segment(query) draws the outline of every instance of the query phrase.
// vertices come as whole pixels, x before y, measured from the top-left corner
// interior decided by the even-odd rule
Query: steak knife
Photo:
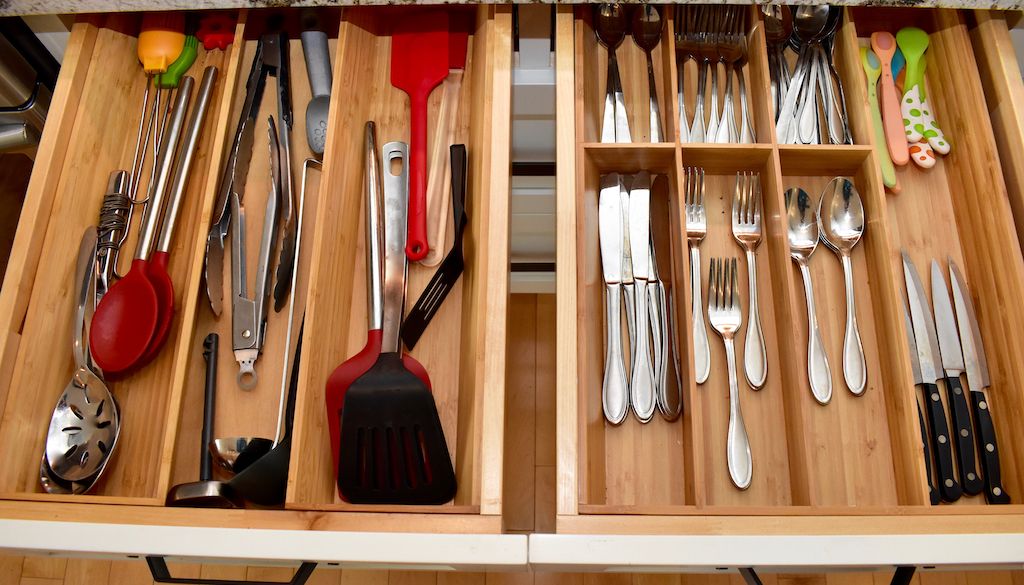
[[[606,292],[605,299],[606,351],[604,375],[602,389],[602,402],[605,418],[612,424],[622,424],[628,413],[628,393],[623,354],[621,324],[623,281],[623,214],[619,174],[612,173],[602,177],[599,201],[599,236],[602,266]]]
[[[928,444],[928,432],[919,401],[915,399],[920,427],[923,452],[925,463],[930,503],[937,506],[940,502],[940,496],[934,485],[930,450]],[[906,304],[904,303],[905,326],[907,333],[907,340],[914,384],[918,385],[923,383],[919,358],[911,320]]]
[[[980,494],[984,488],[983,482],[977,471],[977,464],[968,403],[959,377],[965,373],[965,366],[952,306],[942,269],[937,261],[933,260],[931,264],[931,282],[933,306],[941,360],[946,380],[946,388],[955,438],[955,453],[961,486],[964,493],[971,495]]]
[[[905,281],[914,336],[917,342],[916,348],[921,370],[921,386],[924,392],[926,411],[931,432],[931,440],[938,476],[938,487],[943,500],[949,502],[956,501],[961,496],[962,490],[955,477],[948,426],[937,385],[940,370],[938,341],[934,323],[920,278],[915,267],[905,251],[902,253]]]
[[[1003,488],[1001,482],[1000,467],[995,430],[991,413],[984,389],[990,386],[990,378],[979,326],[966,281],[956,264],[949,258],[949,268],[954,302],[973,409],[975,428],[981,446],[980,453],[984,479],[986,500],[991,504],[1010,504],[1010,498]]]

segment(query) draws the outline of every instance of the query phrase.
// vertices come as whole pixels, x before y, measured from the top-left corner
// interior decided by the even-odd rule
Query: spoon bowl
[[[243,471],[254,462],[270,451],[273,446],[273,440],[257,437],[229,437],[216,439],[209,444],[209,449],[215,463],[230,474],[236,474]]]
[[[793,16],[793,36],[802,44],[816,42],[828,34],[828,28],[832,11],[828,5],[813,5],[811,6],[801,6],[797,8]]]
[[[594,27],[599,41],[613,52],[622,42],[627,34],[628,18],[624,7],[616,3],[603,3],[594,7]]]
[[[785,193],[788,227],[788,235],[791,251],[791,255],[798,263],[806,263],[814,252],[819,241],[819,230],[816,215],[816,208],[807,192],[800,188],[790,188]]]
[[[785,43],[791,37],[793,30],[793,17],[791,9],[785,5],[772,5],[764,5],[766,41],[769,45],[774,46]]]
[[[646,53],[650,54],[660,41],[664,27],[664,20],[662,16],[660,7],[648,4],[644,4],[635,9],[632,20],[632,35],[635,43]]]
[[[865,225],[864,207],[861,198],[853,182],[846,178],[836,177],[828,184],[823,192],[819,208],[820,229],[822,238],[830,247],[844,254],[849,254],[862,237]]]

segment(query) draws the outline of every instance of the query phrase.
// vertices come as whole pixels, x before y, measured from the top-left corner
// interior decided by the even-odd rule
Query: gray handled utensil
[[[327,33],[315,30],[301,32],[301,41],[312,97],[306,109],[306,133],[309,146],[312,152],[317,155],[322,155],[325,148],[332,76]]]

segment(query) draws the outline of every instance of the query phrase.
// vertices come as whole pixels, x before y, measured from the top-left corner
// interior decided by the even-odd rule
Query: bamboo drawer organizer
[[[756,145],[679,144],[676,81],[683,74],[691,118],[698,69],[692,59],[678,72],[673,34],[674,8],[665,7],[666,31],[653,56],[667,143],[648,144],[647,85],[643,53],[629,38],[617,49],[634,144],[598,144],[607,58],[592,29],[590,7],[559,7],[556,22],[558,185],[558,432],[557,533],[656,534],[828,534],[1017,531],[1024,521],[1024,433],[1015,421],[1024,413],[1024,304],[1024,266],[964,11],[849,7],[836,37],[835,61],[844,85],[854,145],[778,145],[775,139],[763,21],[756,6],[748,14],[749,63],[744,67]],[[1004,486],[1015,504],[989,507],[981,496],[963,498],[955,505],[929,506],[924,461],[902,310],[904,291],[900,249],[907,249],[919,270],[926,274],[931,259],[953,258],[965,272],[974,297],[992,376],[988,395],[998,430]],[[675,296],[675,319],[683,373],[684,416],[673,423],[657,418],[644,426],[632,416],[618,428],[605,423],[601,406],[604,347],[603,281],[598,238],[599,176],[611,172],[632,173],[642,169],[663,175],[652,193],[652,208],[665,210],[669,226],[655,232],[671,242],[671,270],[660,274]],[[732,236],[729,213],[736,171],[758,171],[762,182],[764,238],[758,252],[760,310],[768,352],[769,381],[755,393],[740,379],[740,399],[753,453],[754,478],[748,491],[738,491],[729,481],[725,458],[728,391],[724,347],[708,325],[713,366],[709,382],[698,386],[693,377],[689,265],[681,200],[683,168],[705,167],[708,234],[701,246],[703,285],[707,289],[708,257],[743,257]],[[823,408],[812,398],[806,375],[806,313],[800,276],[788,250],[783,191],[800,186],[815,198],[834,175],[851,177],[863,198],[868,226],[853,255],[858,320],[868,368],[868,385],[863,397],[852,396],[843,383],[841,360],[845,318],[843,275],[837,256],[821,245],[811,260],[819,322],[832,369],[834,398]],[[926,79],[937,116],[954,149],[927,173],[911,165],[898,170],[901,195],[884,193],[873,143],[859,44],[877,30],[893,31],[913,24],[931,33]],[[745,270],[739,271],[745,320],[747,300]]]
[[[322,12],[328,21],[333,70],[332,106],[322,174],[310,173],[297,289],[296,332],[305,306],[305,328],[285,510],[199,510],[162,507],[169,486],[197,479],[205,365],[201,342],[211,330],[221,335],[215,436],[275,436],[288,310],[270,314],[265,350],[257,364],[259,386],[248,393],[234,382],[237,367],[231,351],[230,314],[215,319],[208,305],[202,274],[207,230],[222,166],[233,137],[256,44],[274,11],[240,11],[233,44],[225,51],[201,51],[190,74],[199,77],[205,64],[218,65],[220,76],[184,204],[170,265],[177,295],[173,334],[157,359],[141,370],[108,383],[121,405],[123,425],[117,449],[101,480],[88,495],[62,496],[42,492],[37,473],[51,410],[71,372],[72,263],[82,230],[95,223],[109,171],[130,166],[137,113],[146,81],[135,56],[139,15],[117,14],[83,17],[74,26],[20,222],[0,302],[0,413],[0,459],[0,517],[202,526],[347,530],[500,533],[504,398],[505,323],[508,292],[508,179],[510,123],[511,10],[481,6],[451,9],[452,18],[470,30],[469,56],[460,98],[456,141],[467,143],[470,154],[464,274],[412,354],[428,369],[460,486],[454,502],[437,507],[355,506],[338,499],[328,438],[324,386],[333,368],[362,348],[366,333],[363,188],[364,122],[376,120],[379,143],[409,139],[407,97],[390,85],[390,23],[403,8],[356,7]],[[283,12],[289,34],[294,114],[292,165],[297,201],[303,161],[310,155],[305,137],[305,106],[310,96],[299,36],[297,11]],[[254,226],[259,224],[269,183],[266,117],[277,110],[269,89],[263,102],[247,187]],[[433,268],[409,267],[408,308],[429,281]],[[430,138],[434,136],[441,90],[430,101]],[[249,250],[258,249],[259,229],[248,230]]]

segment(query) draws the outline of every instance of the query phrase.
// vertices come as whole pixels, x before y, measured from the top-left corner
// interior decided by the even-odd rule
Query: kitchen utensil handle
[[[690,246],[691,264],[692,316],[693,323],[695,379],[697,383],[702,384],[707,381],[710,371],[711,360],[708,336],[704,318],[702,294],[700,254],[697,245]]]
[[[846,328],[844,337],[843,356],[843,368],[845,381],[851,393],[858,396],[863,394],[866,384],[866,365],[864,352],[857,322],[852,258],[847,254],[842,254],[841,258],[844,274],[846,302]]]
[[[868,91],[868,97],[874,135],[876,152],[878,156],[884,185],[894,191],[898,188],[894,164],[889,154],[886,139],[885,130],[881,116],[880,105],[878,100],[877,89],[869,84]]]
[[[826,96],[825,105],[827,109],[826,117],[829,139],[832,144],[846,144],[846,135],[844,121],[844,111],[838,95],[832,74],[831,68],[824,49],[819,54],[821,82]]]
[[[453,222],[455,229],[455,239],[461,239],[460,227],[468,221],[465,209],[466,188],[468,167],[468,153],[465,144],[450,145],[452,203],[453,215]]]
[[[667,400],[668,392],[666,388],[666,409],[663,414],[667,420],[674,420],[679,417],[683,410],[682,393],[683,385],[678,343],[676,334],[675,307],[674,297],[671,289],[664,290],[667,301],[666,335],[669,339],[669,343],[671,350],[671,358],[666,354],[666,362],[670,363],[674,371],[675,388],[672,402]]]
[[[73,328],[73,353],[76,370],[89,369],[90,363],[88,352],[88,339],[87,328],[89,320],[87,317],[90,299],[91,293],[95,280],[95,261],[97,250],[97,231],[95,227],[89,225],[83,234],[78,252],[73,282],[79,286]]]
[[[614,110],[615,120],[615,142],[620,143],[631,143],[631,136],[629,128],[628,115],[625,105],[624,96],[616,54],[614,50],[610,48],[609,53],[609,74],[613,84],[613,94],[615,106]]]
[[[756,136],[753,128],[751,124],[751,119],[748,108],[745,80],[743,69],[740,65],[736,65],[735,70],[735,74],[737,78],[739,95],[741,108],[741,125],[739,133],[739,142],[745,144],[751,144],[756,142]]]
[[[327,34],[323,31],[309,30],[301,33],[301,41],[311,92],[313,98],[329,96],[331,92],[332,76]]]
[[[756,255],[755,250],[747,249],[746,256],[748,273],[749,301],[747,331],[744,348],[744,369],[747,380],[753,389],[758,390],[765,384],[767,372],[767,357],[764,336],[760,320],[757,287],[757,278]]]
[[[807,69],[807,59],[808,49],[806,45],[801,48],[794,72],[784,93],[780,112],[776,115],[776,125],[777,143],[782,144],[793,144],[797,129],[796,125],[797,100],[802,88]]]
[[[634,412],[641,422],[648,422],[653,416],[656,406],[654,388],[655,381],[650,351],[650,327],[648,302],[649,296],[648,290],[649,284],[646,280],[639,280],[635,286],[639,289],[636,294],[635,315],[636,329],[634,358],[631,363],[632,371],[630,378],[630,390],[631,402]]]
[[[808,326],[808,378],[812,393],[817,401],[823,405],[830,401],[832,393],[832,382],[831,373],[817,321],[812,280],[808,267],[805,263],[799,263],[800,269],[803,278]]]
[[[728,367],[730,412],[727,435],[727,463],[731,480],[738,489],[748,489],[752,476],[752,459],[748,436],[745,427],[740,406],[738,378],[734,342],[733,338],[729,337],[724,340]]]
[[[623,422],[628,412],[628,388],[626,379],[622,343],[621,320],[621,302],[622,286],[618,283],[606,283],[606,297],[605,301],[606,311],[605,321],[606,329],[606,349],[605,366],[602,391],[602,401],[605,418],[612,424],[619,424]]]
[[[384,242],[383,319],[381,353],[391,353],[400,351],[400,335],[406,290],[407,248],[408,202],[410,198],[410,170],[409,145],[399,142],[391,142],[384,145],[383,164],[384,185],[383,212]],[[401,161],[399,174],[394,174],[395,161]]]
[[[711,82],[708,121],[705,142],[710,143],[716,142],[719,123],[718,92],[718,63],[712,60],[709,65],[710,78]]]
[[[931,458],[929,450],[927,429],[922,411],[918,402],[917,408],[922,444],[923,454],[925,462],[927,482],[929,489],[929,497],[931,505],[938,505],[941,500],[940,496],[934,485]]]
[[[990,504],[1010,504],[1010,498],[1003,488],[1001,481],[999,454],[995,430],[990,408],[984,393],[979,391],[971,391],[971,398],[975,427],[979,440],[981,463],[984,475],[986,501]]]
[[[203,345],[204,349],[203,356],[206,362],[204,398],[203,423],[200,450],[200,481],[208,481],[212,479],[212,459],[209,447],[213,440],[213,432],[215,416],[215,399],[217,379],[219,337],[217,333],[209,333],[205,339]]]
[[[364,181],[366,197],[366,215],[365,219],[367,292],[367,311],[368,331],[378,330],[382,328],[383,314],[383,271],[382,240],[384,231],[382,216],[383,201],[381,167],[376,144],[376,130],[374,121],[367,121],[365,127],[365,172]]]
[[[218,71],[216,67],[209,66],[205,69],[203,80],[200,87],[196,102],[184,134],[183,144],[177,160],[171,185],[169,202],[157,244],[157,251],[169,252],[174,229],[184,195],[189,173],[196,153],[201,132],[216,81]]]
[[[444,257],[448,222],[448,202],[447,183],[454,182],[454,175],[445,158],[453,153],[456,130],[457,114],[464,70],[452,70],[442,84],[442,94],[440,107],[437,117],[437,126],[430,154],[430,165],[428,169],[427,200],[428,241],[432,245],[425,258],[420,261],[421,265],[430,267],[438,265]],[[458,225],[460,214],[456,212],[453,226],[455,237],[459,236]]]
[[[602,114],[602,124],[600,141],[603,143],[615,143],[615,106],[614,85],[612,75],[612,65],[609,60],[606,78],[606,89]]]
[[[685,92],[684,67],[689,58],[677,59],[677,69],[678,73],[677,80],[677,97],[679,113],[679,122],[678,126],[679,134],[679,142],[686,143],[690,141],[689,136],[689,123],[686,109]]]
[[[186,116],[194,82],[190,76],[185,76],[177,92],[174,106],[168,126],[162,137],[156,169],[156,178],[149,192],[149,202],[143,220],[135,256],[136,260],[147,260],[152,250],[160,218],[163,211],[163,201],[167,192],[173,158]]]
[[[955,453],[960,482],[963,492],[969,495],[978,495],[984,490],[984,484],[977,471],[974,447],[975,441],[972,433],[968,402],[959,378],[954,376],[946,376],[947,399],[951,410],[951,419],[956,440],[956,448]]]
[[[927,406],[926,413],[931,431],[931,440],[938,476],[938,487],[942,499],[947,502],[953,502],[960,498],[962,490],[955,477],[951,439],[945,413],[936,383],[923,383],[923,386]]]
[[[192,35],[187,35],[182,50],[177,59],[168,66],[165,72],[156,75],[157,87],[165,89],[170,89],[177,88],[180,84],[182,77],[191,67],[194,63],[197,57],[198,40]]]
[[[657,93],[657,88],[651,53],[645,52],[646,58],[649,88],[650,142],[661,142],[663,139],[663,134],[661,126],[661,119],[660,108]]]
[[[708,63],[698,61],[698,72],[697,91],[695,109],[692,125],[689,134],[689,142],[696,143],[701,143],[706,141],[706,132],[704,116],[704,109]]]
[[[648,296],[648,305],[652,336],[653,364],[655,379],[654,387],[656,407],[664,414],[667,410],[667,378],[669,353],[668,346],[668,333],[666,323],[667,311],[664,287],[660,281],[656,280],[649,283],[647,288]]]
[[[627,327],[628,348],[631,364],[636,360],[636,317],[635,313],[636,301],[636,293],[635,284],[630,283],[626,284],[622,284],[623,296],[623,301],[625,306]]]
[[[816,127],[819,120],[819,114],[816,96],[818,89],[820,69],[817,58],[818,48],[813,45],[809,50],[809,59],[807,65],[809,69],[802,100],[798,110],[797,117],[798,121],[797,134],[800,144],[814,144],[817,137],[817,131]]]
[[[897,93],[891,71],[891,67],[883,67],[881,86],[881,112],[886,142],[891,159],[895,165],[904,166],[909,160],[909,151],[903,123],[903,118],[900,107],[900,99]]]
[[[406,245],[406,255],[410,261],[418,261],[423,259],[429,251],[429,243],[427,239],[426,181],[427,145],[427,102],[428,94],[424,91],[416,91],[411,96],[411,133],[408,166],[409,181],[410,185],[407,209],[408,233]]]

